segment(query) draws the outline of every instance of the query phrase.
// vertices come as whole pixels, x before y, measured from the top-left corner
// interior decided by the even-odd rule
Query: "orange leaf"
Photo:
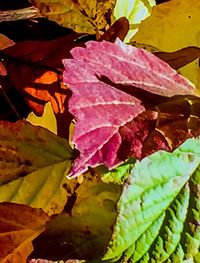
[[[13,46],[6,49],[1,52],[1,55],[4,60],[4,67],[6,68],[8,77],[12,83],[23,96],[28,104],[37,116],[41,116],[43,113],[45,103],[50,101],[53,107],[55,113],[63,113],[64,111],[66,99],[68,98],[69,94],[67,87],[62,85],[62,74],[63,68],[62,63],[62,59],[70,56],[70,50],[77,44],[74,40],[80,35],[73,33],[55,40],[49,41],[27,41],[18,43]]]
[[[27,258],[33,249],[32,244],[32,240],[36,238],[44,229],[44,227],[49,218],[41,209],[37,209],[24,205],[12,203],[0,203],[0,263],[25,263],[27,260]]]

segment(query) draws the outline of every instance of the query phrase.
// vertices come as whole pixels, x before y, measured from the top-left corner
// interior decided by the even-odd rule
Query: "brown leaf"
[[[177,70],[182,67],[188,64],[196,59],[200,57],[200,48],[194,46],[188,47],[187,47],[174,52],[157,52],[153,54],[155,55],[166,62],[173,68]]]
[[[64,110],[64,104],[68,95],[67,88],[61,85],[62,69],[63,71],[62,58],[70,56],[69,50],[76,45],[74,41],[78,35],[74,33],[66,36],[52,41],[27,41],[18,43],[13,46],[2,51],[1,53],[4,60],[4,65],[7,71],[9,78],[16,88],[23,94],[25,99],[36,115],[41,116],[43,112],[44,105],[47,101],[51,101],[55,113],[62,113]]]
[[[58,134],[62,136],[68,137],[68,123],[71,119],[70,114],[65,110],[70,93],[67,87],[62,84],[62,74],[63,70],[62,59],[70,56],[70,52],[71,48],[77,45],[75,40],[80,35],[73,32],[70,34],[58,39],[50,41],[30,41],[20,42],[11,47],[1,51],[1,56],[3,60],[3,65],[6,69],[9,80],[9,85],[14,86],[22,95],[29,106],[37,116],[41,116],[44,110],[44,106],[46,102],[50,101],[58,121]],[[66,124],[64,127],[63,123],[63,118],[65,118]]]
[[[0,50],[2,50],[6,48],[15,44],[13,41],[6,36],[2,34],[0,34]]]
[[[0,203],[0,263],[25,263],[27,260],[27,258],[33,249],[32,244],[32,240],[36,238],[44,229],[44,225],[45,225],[49,218],[41,209],[37,209],[24,205],[12,203]]]
[[[115,41],[117,37],[122,41],[124,40],[129,30],[129,21],[124,17],[122,17],[120,18],[114,22],[114,23],[100,38],[100,40],[105,40],[111,42],[115,42]]]

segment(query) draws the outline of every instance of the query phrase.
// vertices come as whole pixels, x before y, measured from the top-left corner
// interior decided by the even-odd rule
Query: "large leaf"
[[[49,218],[42,210],[38,209],[31,208],[27,206],[23,205],[8,203],[0,203],[0,256],[0,261],[3,263],[11,262],[14,263],[27,263],[27,258],[32,251],[33,250],[32,241],[45,229],[45,225]]]
[[[49,19],[55,21],[61,25],[66,27],[71,28],[77,32],[94,34],[99,29],[103,29],[107,24],[110,19],[111,14],[115,4],[115,0],[108,0],[104,1],[94,0],[88,2],[83,0],[73,1],[75,0],[63,0],[65,1],[59,0],[31,0],[29,1],[38,7],[42,15],[43,15]]]
[[[199,223],[199,195],[198,191],[199,185],[200,146],[200,141],[195,139],[189,139],[178,149],[172,153],[168,153],[160,151],[137,163],[133,169],[130,176],[124,186],[123,192],[118,204],[118,215],[112,238],[107,253],[103,259],[117,259],[123,256],[125,261],[136,262],[152,262],[181,262],[185,259],[193,258],[197,257],[200,246]]]
[[[132,40],[137,42],[149,45],[158,48],[163,51],[168,52],[172,52],[189,46],[193,46],[200,47],[199,29],[200,2],[196,0],[170,0],[153,8],[151,16],[141,23],[139,30]],[[182,74],[192,81],[199,88],[199,81],[198,60],[196,60],[192,63],[191,63],[180,70],[181,74]]]
[[[29,123],[24,121],[20,121],[15,124],[1,121],[0,138],[0,154],[1,161],[0,164],[1,171],[0,184],[0,202],[8,201],[30,205],[34,207],[41,208],[50,215],[61,212],[63,209],[68,198],[71,194],[76,184],[76,181],[70,181],[65,178],[65,174],[69,171],[71,164],[72,151],[67,142],[67,141],[55,135],[42,127],[35,127]]]
[[[136,116],[144,110],[141,100],[143,100],[143,104],[152,104],[156,102],[149,101],[150,96],[157,95],[170,97],[177,94],[193,94],[194,90],[193,85],[179,75],[164,62],[144,50],[125,45],[119,41],[115,44],[104,41],[100,43],[96,42],[91,42],[87,43],[86,48],[76,48],[72,50],[73,59],[64,60],[64,64],[66,69],[64,73],[64,82],[69,84],[73,93],[69,103],[70,112],[74,115],[77,120],[75,127],[73,138],[74,143],[80,152],[80,157],[76,162],[74,167],[72,173],[77,175],[87,170],[87,166],[96,166],[104,163],[108,168],[111,168],[120,162],[117,152],[123,140],[118,128],[125,126],[133,121]],[[154,127],[157,116],[157,112],[150,112],[138,119],[132,134],[140,133],[136,138],[136,142],[142,143]],[[133,152],[136,153],[137,143],[135,143]],[[141,156],[141,145],[139,145],[140,151],[137,156]],[[127,132],[121,132],[125,137]],[[128,94],[136,95],[139,99]]]

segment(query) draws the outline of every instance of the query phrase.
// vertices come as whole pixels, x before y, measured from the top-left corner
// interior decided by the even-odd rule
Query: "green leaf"
[[[105,253],[107,245],[112,234],[112,230],[117,216],[117,202],[121,194],[122,187],[116,184],[108,183],[103,183],[100,179],[85,173],[83,181],[75,191],[75,202],[71,210],[66,206],[65,212],[53,218],[47,227],[47,231],[37,240],[36,239],[35,250],[38,255],[42,252],[44,256],[47,256],[53,258],[68,258],[91,259],[96,259],[100,257]],[[54,247],[60,248],[55,251]]]
[[[32,125],[28,122],[24,121],[19,121],[16,123],[11,123],[4,121],[0,121],[0,175],[1,173],[0,181],[0,185],[30,173],[40,168],[48,166],[58,162],[61,162],[65,160],[72,159],[72,150],[66,140],[52,133],[46,129],[38,126],[37,127]]]
[[[172,153],[160,151],[136,163],[129,178],[127,179],[123,189],[122,195],[118,203],[118,215],[113,234],[104,259],[117,261],[121,256],[125,261],[136,262],[168,262],[175,262],[170,260],[173,259],[182,258],[184,253],[184,260],[196,256],[199,250],[199,216],[200,212],[199,203],[199,192],[194,198],[194,192],[193,188],[199,190],[198,184],[199,176],[197,169],[200,163],[200,141],[196,139],[189,139],[180,147]],[[191,220],[187,215],[192,214]],[[186,241],[183,247],[184,239]]]
[[[130,174],[131,170],[133,167],[135,163],[135,159],[133,158],[131,158],[125,162],[121,165],[115,168],[110,171],[107,168],[103,167],[99,167],[96,169],[98,173],[101,173],[101,178],[103,182],[108,183],[123,184],[124,182]]]
[[[20,121],[15,124],[1,121],[0,124],[0,171],[1,175],[0,180],[0,202],[12,202],[29,205],[37,208],[41,208],[49,215],[60,213],[63,209],[68,199],[72,194],[77,183],[77,180],[67,180],[66,175],[71,167],[72,151],[67,142],[67,141],[41,127],[36,127],[25,121]]]
[[[68,172],[71,166],[71,161],[67,160],[38,170],[25,176],[26,177],[21,177],[10,182],[0,186],[0,202],[12,202],[29,205],[29,206],[37,208],[41,208],[49,215],[60,213],[63,209],[67,200],[71,195],[76,184],[76,180],[70,180],[66,179],[66,172]]]

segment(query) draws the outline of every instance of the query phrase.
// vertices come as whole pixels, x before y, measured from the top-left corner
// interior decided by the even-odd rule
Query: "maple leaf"
[[[0,260],[2,263],[11,262],[16,263],[20,262],[23,263],[27,262],[27,258],[33,249],[32,244],[32,240],[36,238],[45,228],[44,227],[49,218],[41,209],[37,209],[29,207],[29,206],[11,203],[0,203],[0,231],[1,235],[0,246]]]
[[[119,152],[124,150],[119,148],[123,143],[123,137],[121,127],[125,127],[146,109],[143,105],[146,95],[151,94],[162,96],[170,97],[177,94],[194,94],[194,87],[189,81],[179,75],[166,63],[144,50],[125,45],[121,42],[111,43],[105,41],[103,42],[88,42],[85,48],[76,48],[71,51],[73,58],[63,61],[66,70],[64,72],[64,82],[68,84],[73,93],[69,103],[69,110],[75,117],[77,121],[74,132],[72,141],[80,152],[80,156],[75,163],[71,175],[78,175],[86,171],[88,166],[94,167],[103,163],[110,169],[120,163]],[[155,128],[156,122],[158,116],[157,111],[147,114],[147,120],[137,124],[132,132],[133,136],[139,133],[137,141],[143,142],[151,131]],[[139,146],[140,152],[137,153],[137,144],[135,141],[134,148],[134,154],[141,157],[141,151],[142,146]],[[148,101],[148,104],[153,105],[154,102]],[[135,97],[127,93],[135,94]],[[148,123],[146,129],[144,123]],[[159,147],[155,147],[157,151],[160,146],[159,142]],[[136,98],[139,94],[140,99]]]

